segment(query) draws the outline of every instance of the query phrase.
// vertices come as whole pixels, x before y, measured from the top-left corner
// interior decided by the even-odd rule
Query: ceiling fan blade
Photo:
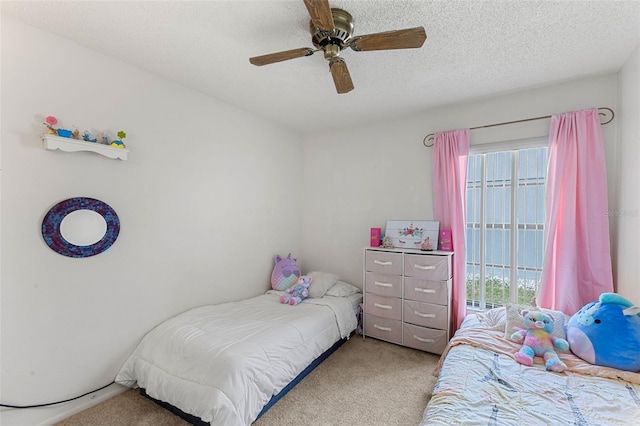
[[[316,51],[310,48],[300,48],[259,56],[250,58],[250,63],[257,66],[261,66],[274,63],[302,57],[312,55]]]
[[[328,0],[303,0],[311,18],[311,20],[314,26],[325,32],[331,32],[334,28],[334,20]]]
[[[360,51],[385,50],[395,49],[418,48],[422,46],[427,37],[424,27],[414,28],[392,31],[378,33],[360,36],[355,37],[349,45],[353,50]]]
[[[350,74],[347,67],[346,63],[343,58],[338,57],[331,60],[329,64],[331,73],[333,78],[336,89],[338,94],[346,93],[354,89]]]

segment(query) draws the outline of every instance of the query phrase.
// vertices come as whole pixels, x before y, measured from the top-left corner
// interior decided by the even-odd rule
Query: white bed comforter
[[[267,402],[301,372],[304,368],[341,338],[347,337],[356,327],[356,319],[352,304],[347,298],[331,297],[308,299],[296,306],[280,304],[277,292],[270,292],[244,301],[199,307],[183,313],[160,324],[146,335],[117,374],[116,382],[131,387],[143,387],[151,397],[168,403],[213,425],[236,426],[251,424]]]

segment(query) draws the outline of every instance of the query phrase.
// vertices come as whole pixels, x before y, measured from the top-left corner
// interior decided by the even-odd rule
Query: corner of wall
[[[640,178],[640,169],[638,163],[640,156],[640,102],[640,45],[638,45],[628,58],[618,74],[618,112],[617,117],[619,121],[617,137],[616,174],[617,183],[616,205],[610,207],[615,228],[614,250],[616,260],[614,264],[614,281],[616,285],[616,291],[624,296],[637,305],[640,305],[640,284],[638,280],[640,273],[640,266],[637,261],[637,243],[640,239],[640,198],[637,183]]]

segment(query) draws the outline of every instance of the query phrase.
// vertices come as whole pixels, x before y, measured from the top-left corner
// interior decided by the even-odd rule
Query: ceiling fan
[[[337,92],[340,94],[350,92],[354,87],[345,60],[340,56],[340,52],[348,47],[356,51],[388,50],[395,49],[418,48],[422,46],[427,37],[424,27],[419,27],[371,34],[353,37],[354,24],[352,16],[344,10],[336,8],[330,8],[328,0],[303,0],[311,19],[310,24],[310,30],[315,48],[301,48],[274,53],[250,58],[250,63],[257,66],[265,65],[312,55],[318,51],[323,51],[325,59],[329,62],[329,66]]]

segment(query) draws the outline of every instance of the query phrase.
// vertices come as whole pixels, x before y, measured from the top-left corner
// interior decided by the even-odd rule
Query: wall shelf
[[[102,144],[69,138],[46,134],[42,136],[45,149],[52,150],[58,149],[65,152],[92,151],[112,159],[116,159],[127,160],[129,150],[125,148],[117,148]]]

